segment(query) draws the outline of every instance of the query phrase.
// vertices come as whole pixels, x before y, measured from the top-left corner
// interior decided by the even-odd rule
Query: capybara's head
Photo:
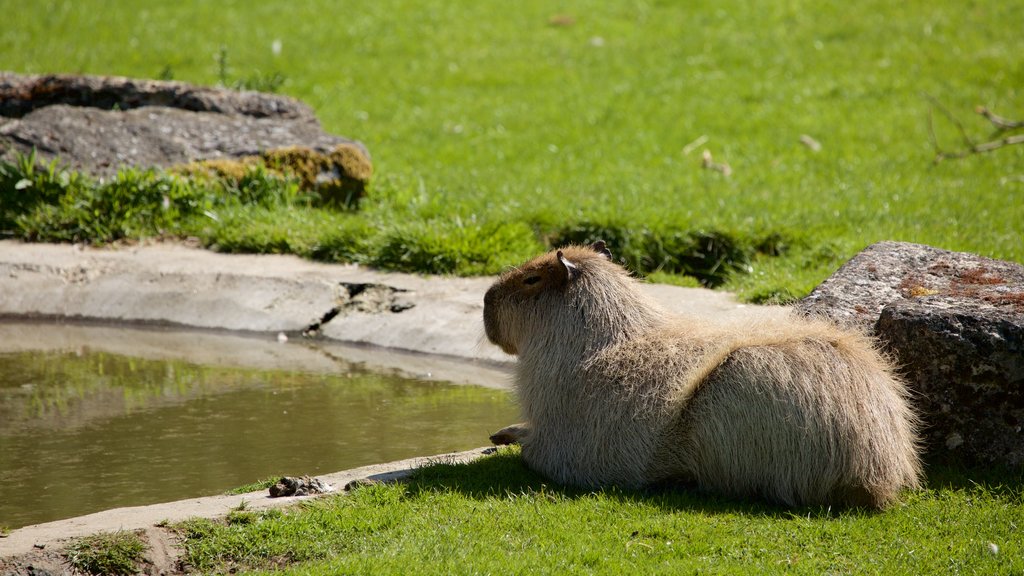
[[[508,354],[519,354],[524,343],[542,328],[571,330],[566,313],[567,307],[580,302],[579,296],[590,288],[602,273],[617,276],[626,275],[623,269],[611,262],[611,254],[602,240],[587,246],[568,246],[546,253],[503,273],[487,292],[484,299],[484,323],[487,338]]]

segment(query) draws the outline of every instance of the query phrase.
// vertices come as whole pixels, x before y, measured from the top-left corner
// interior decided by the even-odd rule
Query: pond
[[[515,420],[517,413],[510,392],[494,387],[494,375],[479,377],[488,387],[439,381],[433,372],[420,372],[417,378],[385,364],[416,364],[426,359],[356,349],[318,348],[301,343],[280,343],[266,339],[96,327],[4,325],[0,329],[0,481],[5,493],[0,500],[0,525],[12,528],[124,506],[142,505],[222,492],[259,479],[283,475],[317,475],[364,465],[486,446],[488,434]],[[374,353],[379,361],[366,360]]]

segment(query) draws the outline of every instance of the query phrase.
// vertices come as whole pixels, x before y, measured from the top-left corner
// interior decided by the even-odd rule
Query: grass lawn
[[[800,297],[872,241],[902,239],[1024,263],[1024,145],[936,163],[936,144],[948,152],[964,148],[957,122],[978,143],[996,136],[990,123],[973,112],[979,104],[1009,118],[1024,119],[1024,2],[1017,0],[866,2],[617,1],[411,2],[83,0],[70,2],[0,0],[0,67],[20,73],[79,73],[170,78],[200,84],[278,85],[277,90],[312,104],[328,131],[364,141],[374,156],[375,178],[358,211],[318,208],[292,183],[258,174],[247,182],[198,183],[161,174],[130,172],[106,184],[11,164],[0,166],[0,237],[101,242],[161,235],[198,237],[205,246],[226,251],[292,252],[326,261],[356,261],[383,268],[437,273],[491,274],[562,241],[604,238],[632,267],[658,281],[719,285],[753,301]],[[190,564],[202,570],[258,569],[291,573],[557,573],[743,573],[1018,574],[1024,572],[1024,500],[1020,475],[931,468],[928,488],[885,513],[817,509],[793,511],[723,500],[682,490],[661,493],[573,492],[548,485],[522,468],[513,450],[468,466],[427,468],[409,484],[368,487],[282,512],[235,511],[226,523],[196,520],[181,526]],[[731,173],[701,167],[705,151]]]
[[[550,486],[522,466],[515,449],[510,449],[467,465],[438,465],[421,470],[409,483],[358,488],[352,494],[327,498],[282,511],[235,511],[225,523],[199,519],[179,525],[188,563],[201,571],[264,570],[277,574],[357,573],[362,574],[631,574],[674,573],[759,574],[768,573],[839,574],[1019,574],[1024,568],[1024,499],[1020,477],[977,471],[932,470],[929,489],[907,495],[903,503],[883,513],[822,508],[792,510],[717,498],[682,489],[647,493],[615,491],[581,492]]]
[[[603,238],[635,268],[657,280],[721,285],[753,300],[800,297],[866,244],[885,239],[912,241],[1024,262],[1024,145],[936,164],[929,115],[937,143],[947,151],[964,147],[952,114],[977,143],[993,135],[992,125],[972,111],[981,104],[1008,118],[1024,118],[1024,35],[1020,34],[1024,5],[1021,1],[910,2],[671,2],[524,1],[512,6],[457,0],[440,4],[393,0],[369,3],[305,2],[161,2],[138,0],[23,3],[0,0],[6,22],[0,31],[2,67],[24,73],[74,72],[169,78],[203,84],[269,84],[312,105],[329,131],[363,140],[374,155],[375,181],[359,212],[330,211],[294,203],[221,206],[212,218],[200,211],[145,228],[104,223],[114,234],[66,231],[70,208],[8,210],[2,235],[40,239],[105,240],[165,233],[195,236],[219,250],[291,252],[326,260],[360,261],[385,268],[460,274],[490,274],[561,241]],[[701,168],[705,149],[732,174]],[[0,193],[9,206],[17,177]],[[60,233],[37,234],[41,222]]]

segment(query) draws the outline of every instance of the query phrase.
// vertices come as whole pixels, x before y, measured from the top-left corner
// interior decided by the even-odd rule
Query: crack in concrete
[[[408,290],[377,283],[339,282],[339,292],[336,305],[322,315],[320,319],[308,325],[301,333],[305,336],[319,336],[322,327],[339,316],[346,316],[354,312],[359,312],[372,314],[391,313],[400,313],[412,308],[416,304],[398,295],[408,293]]]

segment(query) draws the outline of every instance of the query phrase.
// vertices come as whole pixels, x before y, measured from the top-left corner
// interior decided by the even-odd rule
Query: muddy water
[[[118,507],[147,504],[218,493],[256,480],[279,475],[315,475],[358,466],[485,445],[489,433],[517,418],[510,393],[497,389],[401,377],[368,370],[361,364],[337,363],[338,370],[259,369],[198,364],[175,358],[145,359],[80,346],[73,350],[0,351],[0,524],[12,528]]]

